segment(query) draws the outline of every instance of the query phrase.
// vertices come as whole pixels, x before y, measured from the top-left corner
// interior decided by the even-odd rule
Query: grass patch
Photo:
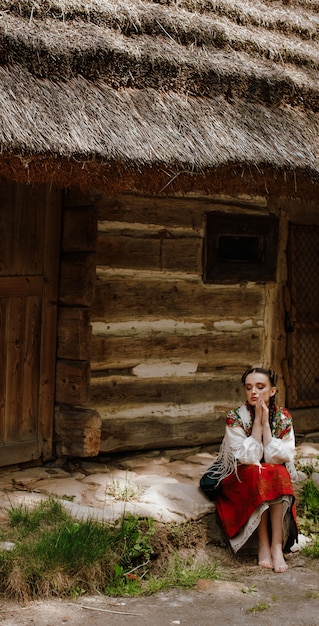
[[[124,501],[127,502],[131,500],[139,500],[140,497],[143,491],[141,487],[138,485],[133,484],[128,481],[122,481],[114,480],[107,486],[106,490],[107,494],[112,496],[116,500]]]
[[[23,507],[12,508],[8,510],[9,524],[7,528],[1,530],[1,540],[13,542],[16,546],[10,551],[0,551],[0,592],[16,599],[24,600],[41,596],[74,596],[88,592],[93,593],[98,592],[107,593],[109,587],[115,589],[120,581],[125,580],[125,573],[138,566],[142,569],[149,560],[152,550],[150,539],[155,530],[152,520],[141,520],[131,515],[124,517],[117,526],[111,526],[92,520],[75,521],[64,509],[59,500],[49,499],[30,511]]]
[[[317,458],[306,459],[305,458],[303,462],[298,462],[296,465],[296,469],[303,472],[310,478],[313,473],[319,471],[319,456],[315,457]]]
[[[319,489],[310,478],[304,483],[299,497],[298,508],[298,520],[299,532],[300,532],[308,536],[319,533]]]
[[[249,609],[246,610],[246,613],[251,613],[253,614],[264,611],[270,608],[270,606],[267,602],[263,601],[261,601]]]
[[[300,495],[298,505],[298,523],[299,531],[305,535],[310,536],[313,540],[311,544],[306,546],[302,551],[305,555],[315,559],[319,559],[319,489],[310,478],[303,486]]]
[[[313,543],[307,546],[303,549],[304,554],[310,557],[315,559],[319,559],[319,541],[318,534],[314,539]]]
[[[191,588],[201,579],[206,579],[215,580],[219,578],[217,570],[217,565],[205,562],[201,563],[195,563],[192,558],[188,557],[183,558],[176,553],[172,553],[168,559],[165,569],[161,574],[155,577],[151,576],[145,582],[144,591],[149,594],[156,593],[160,591],[166,591],[173,588],[180,588],[187,589]]]
[[[312,480],[308,480],[303,486],[301,496],[300,504],[303,509],[304,515],[311,519],[316,523],[319,521],[319,490]]]
[[[30,510],[23,506],[8,509],[8,524],[0,529],[0,541],[14,543],[13,550],[0,550],[0,593],[16,600],[26,601],[31,599],[56,596],[61,597],[75,597],[88,593],[92,594],[99,593],[111,596],[151,594],[161,590],[177,587],[188,588],[193,586],[199,578],[217,578],[216,565],[204,564],[195,564],[189,559],[184,559],[168,550],[166,559],[162,560],[160,568],[152,567],[158,555],[154,553],[157,540],[155,522],[150,519],[141,519],[130,514],[123,517],[117,525],[111,525],[90,519],[77,521],[67,513],[58,499],[49,498]]]
[[[310,590],[308,591],[307,591],[305,595],[306,599],[318,599],[319,597],[319,593],[318,591]]]

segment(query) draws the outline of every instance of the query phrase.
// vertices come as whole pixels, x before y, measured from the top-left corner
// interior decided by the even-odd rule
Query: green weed
[[[241,589],[242,593],[257,592],[257,589],[256,585],[253,585],[249,587],[245,586]]]
[[[314,540],[311,544],[306,546],[303,550],[304,554],[312,558],[317,559],[319,558],[319,538],[317,535]]]
[[[308,599],[318,599],[319,597],[319,592],[314,590],[310,590],[306,592],[305,597]]]
[[[318,488],[310,478],[303,486],[299,497],[298,508],[298,522],[299,532],[314,539],[311,544],[306,546],[303,550],[304,554],[312,558],[319,558],[319,490]]]
[[[308,536],[319,532],[319,489],[311,479],[305,482],[300,493],[298,505],[298,520],[299,532],[300,532]]]
[[[261,601],[249,609],[246,610],[246,613],[255,613],[263,611],[268,609],[269,608],[269,604],[268,603],[264,601]]]
[[[126,502],[132,500],[138,500],[141,495],[143,490],[140,485],[133,484],[128,481],[122,482],[117,480],[113,480],[107,487],[106,490],[107,494],[111,495],[116,500],[120,500]]]
[[[319,490],[312,480],[308,480],[303,486],[301,495],[301,499],[300,504],[303,509],[303,512],[306,517],[311,518],[315,522],[319,522]]]
[[[311,476],[314,472],[318,472],[319,468],[319,457],[311,459],[310,458],[307,462],[301,463],[297,463],[296,465],[296,469],[303,472],[310,478]]]
[[[150,576],[143,586],[145,593],[151,594],[177,587],[179,588],[188,589],[192,587],[201,579],[208,579],[215,580],[219,578],[217,571],[217,565],[209,563],[195,563],[191,558],[181,558],[178,554],[174,553],[170,557],[165,567],[158,576]]]

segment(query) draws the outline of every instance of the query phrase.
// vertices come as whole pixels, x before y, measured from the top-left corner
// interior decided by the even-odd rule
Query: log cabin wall
[[[122,195],[115,197],[101,197],[97,204],[98,216],[97,273],[92,315],[91,388],[89,402],[102,417],[101,452],[187,446],[219,442],[224,432],[225,411],[240,402],[243,396],[239,381],[246,366],[270,361],[272,349],[272,329],[276,313],[277,283],[205,284],[203,280],[203,247],[206,211],[228,212],[230,221],[233,214],[268,214],[267,202],[261,198],[233,200],[200,198],[149,198],[132,195]]]
[[[289,371],[286,365],[287,336],[285,331],[283,294],[287,280],[287,259],[286,252],[289,224],[319,224],[319,215],[316,204],[287,200],[204,198],[189,197],[155,198],[127,194],[114,197],[93,194],[87,198],[76,189],[65,193],[62,226],[62,252],[59,300],[55,424],[56,452],[68,456],[94,456],[98,453],[212,444],[218,445],[224,433],[225,412],[243,399],[240,380],[243,370],[251,364],[272,363],[279,374],[279,403],[284,404]],[[276,254],[276,270],[272,281],[208,284],[203,281],[203,256],[206,216],[210,212],[224,213],[231,222],[240,217],[276,215],[279,219],[279,236]],[[314,409],[294,411],[296,432],[299,437],[312,435],[314,430],[319,430],[319,419]]]

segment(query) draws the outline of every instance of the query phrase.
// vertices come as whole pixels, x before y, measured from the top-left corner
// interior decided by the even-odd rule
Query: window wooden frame
[[[207,212],[206,217],[206,223],[204,243],[203,274],[203,280],[207,283],[267,282],[275,280],[277,255],[278,233],[279,221],[274,215],[251,215],[215,212]]]

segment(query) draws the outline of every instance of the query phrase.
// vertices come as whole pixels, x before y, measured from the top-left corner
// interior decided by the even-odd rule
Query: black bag
[[[221,486],[222,474],[222,470],[219,461],[216,461],[205,473],[201,478],[199,484],[201,489],[210,500],[214,500]]]

